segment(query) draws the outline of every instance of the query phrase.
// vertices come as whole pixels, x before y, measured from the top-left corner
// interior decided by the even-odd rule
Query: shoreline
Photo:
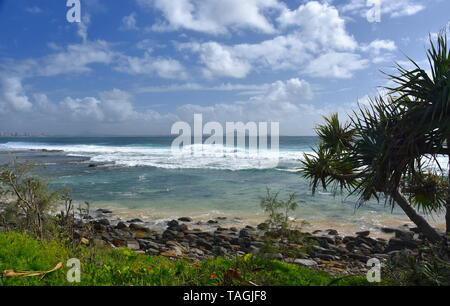
[[[94,212],[105,209],[113,212],[111,221],[115,224],[119,222],[127,222],[134,219],[141,220],[140,224],[145,226],[152,230],[159,231],[164,231],[167,222],[181,218],[190,218],[193,225],[202,230],[209,231],[214,231],[218,224],[224,227],[234,227],[238,228],[248,226],[256,227],[260,224],[265,222],[267,217],[262,211],[251,214],[246,212],[242,213],[237,212],[233,213],[216,211],[206,212],[176,212],[168,210],[164,211],[156,211],[152,209],[138,208],[138,209],[123,207],[115,205],[93,205],[90,210]],[[350,216],[343,216],[335,219],[318,217],[306,219],[298,219],[292,220],[294,227],[306,232],[325,231],[332,229],[336,230],[343,235],[350,236],[362,231],[370,231],[372,237],[377,238],[389,239],[392,235],[384,232],[383,229],[408,227],[412,228],[416,225],[405,216],[391,215],[384,215],[380,218],[376,219],[370,219],[371,213],[376,214],[376,212],[357,212],[357,214]],[[427,218],[431,225],[444,232],[445,226],[445,221],[443,216],[435,216],[435,221],[431,216]]]
[[[270,240],[270,249],[274,245],[278,245],[275,251],[264,251],[268,242],[265,237],[266,231],[262,223],[255,227],[247,224],[243,219],[239,227],[229,227],[226,223],[229,218],[223,217],[206,221],[207,228],[201,226],[194,220],[188,217],[182,217],[168,221],[161,222],[161,230],[157,230],[148,226],[148,222],[140,219],[133,219],[125,221],[118,217],[114,211],[103,208],[95,210],[90,210],[89,216],[79,217],[78,232],[77,236],[84,244],[108,246],[114,248],[126,247],[137,253],[153,256],[159,256],[176,259],[181,258],[197,261],[217,257],[231,258],[252,254],[310,268],[319,271],[324,271],[332,275],[362,275],[368,271],[367,262],[371,259],[376,258],[382,262],[399,253],[415,254],[417,250],[426,245],[426,241],[416,228],[405,225],[393,228],[383,228],[386,238],[375,237],[371,231],[362,231],[347,235],[331,227],[325,230],[304,231],[294,230],[302,238],[288,243],[278,240]],[[85,236],[83,228],[87,225],[91,230],[91,236]],[[294,254],[289,251],[283,251],[285,247],[294,248]]]

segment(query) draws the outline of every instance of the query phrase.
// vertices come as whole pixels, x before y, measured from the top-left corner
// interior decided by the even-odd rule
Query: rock
[[[116,226],[116,228],[121,230],[128,229],[128,226],[123,222],[119,222]]]
[[[316,261],[309,259],[296,259],[292,262],[295,264],[300,266],[311,267],[316,266],[318,265]]]
[[[210,220],[206,222],[209,224],[216,224],[219,222],[215,220]]]
[[[139,241],[134,240],[131,240],[127,241],[127,247],[134,251],[139,250],[140,250],[140,246],[138,242]]]
[[[150,230],[144,226],[137,224],[133,223],[131,224],[130,224],[129,228],[134,231],[149,232],[150,232]]]
[[[239,231],[236,227],[232,227],[231,226],[230,231],[234,232],[238,232]]]
[[[406,249],[413,250],[414,250],[420,247],[419,243],[413,240],[403,240],[395,238],[391,238],[393,239],[390,239],[388,245],[384,251],[384,253],[389,253],[393,251],[398,251]]]
[[[332,249],[327,249],[322,247],[316,246],[312,246],[311,248],[311,252],[316,256],[318,254],[335,255],[336,255],[336,251]]]
[[[385,228],[381,228],[381,231],[384,233],[390,234],[391,233],[395,233],[397,229],[388,227],[383,227]]]
[[[328,235],[336,236],[339,235],[338,231],[333,229],[328,229],[330,230],[326,230],[328,231]]]
[[[368,237],[370,235],[370,231],[361,231],[359,232],[358,232],[355,234],[359,237]]]
[[[329,249],[329,241],[328,237],[311,237],[310,239],[315,241],[319,243],[319,244],[322,248]],[[330,241],[333,242],[333,240]]]
[[[134,218],[136,219],[132,219],[126,222],[133,223],[141,223],[145,222],[138,218]]]
[[[110,225],[110,221],[107,219],[99,219],[101,220],[97,220],[96,223],[103,225],[108,226]]]
[[[126,247],[127,245],[127,243],[121,240],[117,239],[113,239],[112,244],[116,247]]]
[[[160,253],[161,256],[170,257],[178,257],[182,255],[182,253],[178,250],[176,249],[172,249],[174,250],[170,250],[165,252]]]
[[[215,219],[219,220],[223,220],[221,221],[226,220],[227,220],[227,217],[218,217]]]
[[[197,241],[197,245],[200,247],[202,247],[208,250],[212,250],[213,249],[213,245],[211,243],[207,242],[204,240],[201,239]]]
[[[145,250],[145,253],[149,255],[156,256],[158,256],[160,253],[160,251],[156,249],[150,248],[149,248]]]
[[[370,258],[369,256],[357,254],[351,253],[347,255],[348,257],[359,261],[363,263],[367,263]]]
[[[90,168],[94,168],[98,166],[95,164],[89,164],[88,167]]]
[[[268,225],[267,223],[262,223],[258,225],[257,228],[259,230],[267,230],[269,226]]]
[[[403,240],[413,240],[414,236],[414,233],[410,231],[396,230],[395,233],[395,238],[397,238]]]
[[[186,224],[182,224],[180,225],[176,228],[178,232],[184,232],[188,231],[188,226]]]
[[[175,239],[173,238],[177,237],[178,232],[171,230],[168,230],[164,231],[162,236],[164,240],[165,239],[167,240],[170,239]]]
[[[167,223],[168,227],[177,227],[179,224],[180,223],[176,220],[172,220]]]
[[[94,230],[98,232],[101,232],[106,230],[106,226],[99,223],[94,223],[93,226]]]
[[[227,248],[226,250],[224,247],[219,246],[215,246],[214,248],[213,246],[213,252],[218,255],[220,256],[224,256],[228,254]]]
[[[319,254],[315,255],[316,258],[326,261],[336,261],[340,259],[339,257],[331,255],[325,254]]]
[[[254,236],[255,234],[255,233],[248,229],[242,229],[239,233],[239,237],[245,238],[249,238]]]
[[[192,222],[193,220],[192,218],[188,217],[182,217],[178,219],[178,221],[185,222]]]
[[[97,209],[96,212],[104,214],[112,214],[112,211],[107,209]]]

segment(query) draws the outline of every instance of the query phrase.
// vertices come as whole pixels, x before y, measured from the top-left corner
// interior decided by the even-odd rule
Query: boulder
[[[167,223],[168,227],[177,227],[179,224],[180,223],[176,220],[172,220]]]
[[[128,226],[123,222],[119,222],[116,226],[116,228],[121,230],[128,229]]]
[[[317,262],[311,259],[296,259],[292,262],[295,264],[301,266],[310,267],[317,266],[318,264]]]
[[[395,238],[391,238],[393,239],[390,239],[387,247],[385,248],[384,253],[389,253],[393,251],[400,251],[405,249],[414,250],[420,247],[420,245],[417,241],[411,240],[403,240]]]
[[[144,226],[134,223],[133,223],[131,224],[130,224],[129,228],[134,231],[149,232],[150,232],[150,230]]]
[[[104,214],[112,214],[112,211],[107,209],[97,209],[96,212]]]
[[[368,237],[370,235],[370,231],[361,231],[359,232],[358,232],[355,234],[359,237]]]
[[[139,241],[133,240],[128,240],[126,244],[128,248],[129,248],[134,251],[139,250],[140,250],[140,246],[138,242]]]
[[[178,221],[185,222],[192,222],[193,220],[192,218],[188,217],[182,217],[178,219]]]

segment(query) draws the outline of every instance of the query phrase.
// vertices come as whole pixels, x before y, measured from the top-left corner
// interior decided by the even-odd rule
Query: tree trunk
[[[418,228],[423,234],[426,238],[432,242],[437,242],[443,239],[439,234],[423,217],[419,215],[416,211],[410,204],[406,198],[399,192],[401,191],[396,190],[391,195],[395,202],[399,205],[413,223],[414,222]]]

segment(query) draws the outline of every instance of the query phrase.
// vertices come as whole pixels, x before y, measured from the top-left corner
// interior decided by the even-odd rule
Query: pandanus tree
[[[396,85],[386,88],[388,93],[370,100],[367,106],[362,105],[350,116],[348,123],[342,125],[337,114],[325,119],[325,123],[316,128],[320,143],[314,154],[305,154],[300,171],[310,181],[313,192],[318,188],[348,190],[350,194],[357,194],[361,205],[371,199],[384,200],[387,205],[399,206],[429,240],[435,242],[443,239],[420,213],[446,212],[446,233],[450,234],[450,175],[448,171],[448,162],[439,165],[438,159],[441,155],[450,158],[449,146],[450,142],[450,53],[447,47],[447,39],[445,34],[440,34],[436,43],[430,39],[431,47],[427,52],[430,68],[428,72],[411,59],[412,70],[396,65],[397,74],[388,74],[389,79]]]

